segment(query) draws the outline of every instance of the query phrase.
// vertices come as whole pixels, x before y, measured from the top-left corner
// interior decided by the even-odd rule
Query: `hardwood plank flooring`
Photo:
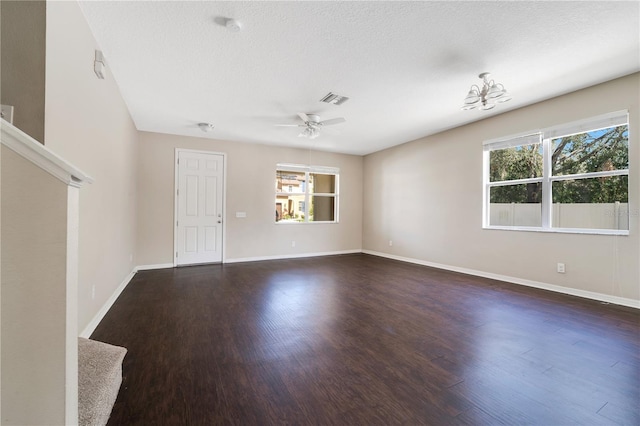
[[[138,272],[92,335],[93,339],[126,347],[123,383],[108,425],[391,425],[395,424],[458,425],[528,424],[547,425],[640,425],[640,315],[639,310],[361,254],[339,256],[167,269]]]

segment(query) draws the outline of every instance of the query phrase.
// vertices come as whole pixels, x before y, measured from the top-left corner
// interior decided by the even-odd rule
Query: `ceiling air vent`
[[[346,102],[349,98],[344,96],[338,95],[331,92],[329,92],[326,96],[321,99],[320,102],[330,103],[336,105],[340,105]]]

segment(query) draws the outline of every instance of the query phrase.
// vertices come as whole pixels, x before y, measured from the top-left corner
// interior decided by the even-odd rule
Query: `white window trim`
[[[551,187],[553,182],[558,181],[594,178],[605,176],[629,176],[629,169],[555,176],[551,175],[551,139],[622,125],[629,124],[627,109],[534,131],[525,132],[506,137],[483,141],[483,229],[538,232],[629,236],[629,230],[565,228],[551,227],[551,220],[553,205],[551,198]],[[541,227],[511,226],[504,226],[490,225],[489,194],[491,187],[505,186],[541,182],[543,198],[541,204]],[[543,148],[543,177],[530,178],[507,181],[489,182],[490,160],[490,151],[503,149],[542,142]]]
[[[278,163],[276,166],[276,171],[295,172],[303,172],[307,174],[326,174],[335,176],[335,193],[315,193],[311,194],[309,191],[309,186],[305,184],[304,198],[305,212],[304,210],[305,220],[300,222],[293,221],[289,222],[279,221],[274,222],[277,225],[308,225],[335,224],[339,223],[339,178],[340,169],[335,167],[311,165],[310,166],[304,165],[284,163]],[[312,195],[315,196],[330,197],[334,197],[334,221],[308,221],[308,208],[310,208],[310,199]],[[276,191],[276,196],[279,195],[287,196],[292,194],[287,192],[280,192]],[[299,195],[303,195],[302,191]]]

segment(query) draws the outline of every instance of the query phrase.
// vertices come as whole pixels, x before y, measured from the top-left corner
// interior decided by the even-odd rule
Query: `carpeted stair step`
[[[78,338],[78,359],[79,365],[78,376],[78,398],[79,426],[91,426],[106,425],[117,397],[122,380],[122,363],[127,351],[125,348],[83,338]]]

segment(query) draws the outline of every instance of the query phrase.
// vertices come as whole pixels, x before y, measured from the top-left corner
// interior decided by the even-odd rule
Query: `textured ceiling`
[[[247,142],[299,147],[355,154],[370,153],[640,70],[640,2],[540,2],[536,1],[352,2],[195,2],[89,1],[79,3],[107,61],[108,72],[113,73],[138,130]],[[489,70],[514,98],[490,111],[460,111],[461,104],[471,84],[479,83],[478,73]],[[278,124],[298,124],[297,112],[316,113],[324,120],[343,116],[347,122],[324,129],[318,139],[298,138],[298,128],[274,126]],[[318,102],[329,91],[351,98],[341,106]],[[242,24],[241,32],[230,32],[224,25],[226,18],[234,18]],[[196,123],[209,122],[215,125],[213,132],[203,134]]]

